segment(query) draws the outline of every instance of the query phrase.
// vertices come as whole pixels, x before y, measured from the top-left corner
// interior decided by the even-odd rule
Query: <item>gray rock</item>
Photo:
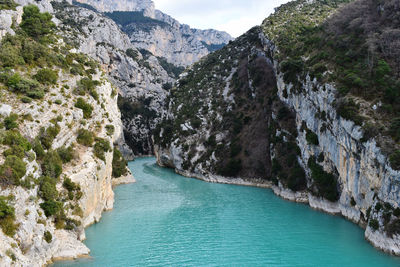
[[[4,117],[8,116],[10,115],[12,111],[12,107],[10,105],[4,104],[0,104],[0,115]]]

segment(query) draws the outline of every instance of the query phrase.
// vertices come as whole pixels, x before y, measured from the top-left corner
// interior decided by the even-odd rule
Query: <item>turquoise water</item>
[[[89,227],[86,231],[87,239],[85,243],[91,250],[92,259],[82,259],[75,261],[60,262],[54,265],[58,267],[77,266],[93,267],[106,266],[364,266],[400,266],[400,259],[387,255],[376,250],[364,240],[362,229],[342,218],[329,215],[313,210],[306,205],[285,201],[273,194],[271,190],[266,189],[207,183],[177,175],[173,171],[155,166],[155,158],[142,158],[128,164],[138,183],[120,186],[115,189],[115,207],[113,211],[105,213],[99,223]]]

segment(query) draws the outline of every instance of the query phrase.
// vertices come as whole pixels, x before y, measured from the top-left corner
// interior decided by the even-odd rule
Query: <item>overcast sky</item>
[[[228,32],[234,37],[238,37],[254,26],[260,25],[265,18],[274,11],[274,8],[279,6],[284,3],[290,0],[154,0],[156,8],[173,17],[182,23],[190,25],[192,27],[202,29],[209,29],[211,28]]]

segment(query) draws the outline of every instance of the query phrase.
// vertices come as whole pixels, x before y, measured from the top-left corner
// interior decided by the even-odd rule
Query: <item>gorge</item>
[[[85,227],[100,221],[103,211],[112,209],[114,201],[113,185],[134,182],[126,161],[142,156],[154,154],[158,165],[174,169],[176,173],[210,182],[268,187],[284,199],[307,204],[313,208],[344,217],[365,229],[364,236],[375,247],[389,254],[400,255],[400,130],[399,116],[400,108],[400,29],[398,0],[295,0],[281,6],[261,24],[235,39],[222,31],[192,29],[158,10],[150,0],[84,0],[72,1],[50,0],[8,0],[0,4],[0,186],[0,266],[43,266],[55,260],[87,256],[90,250],[85,245]],[[201,188],[214,188],[221,197],[199,200],[200,215],[215,210],[224,215],[223,206],[212,206],[210,200],[239,203],[234,213],[238,213],[252,201],[239,202],[241,195],[258,195],[253,205],[266,213],[254,222],[246,220],[244,224],[253,226],[266,236],[255,240],[258,263],[267,261],[263,244],[275,239],[282,228],[261,228],[264,219],[277,212],[262,202],[278,201],[268,190],[207,184],[197,181],[186,181],[179,194],[209,194]],[[149,164],[154,159],[139,159],[129,164],[134,174],[138,168],[138,184],[129,185],[133,194],[144,194],[143,190],[151,188],[144,179],[168,177],[170,185],[180,182],[181,177]],[[304,235],[324,224],[351,229],[355,226],[338,218],[309,211],[306,205],[286,203],[278,217],[298,212],[311,217]],[[371,265],[397,265],[397,259],[377,252],[369,253],[367,242],[359,242],[355,255],[369,254]],[[210,217],[209,227],[226,231],[225,241],[231,233],[226,221],[217,227],[217,217]],[[342,240],[339,236],[319,240],[337,248]],[[163,231],[168,234],[168,224],[179,224],[179,216],[164,222]],[[177,254],[175,260],[158,264],[185,264]],[[139,221],[140,207],[136,205],[132,219]],[[333,266],[339,252],[345,254],[352,250],[331,253]],[[271,264],[285,264],[278,255]],[[213,237],[200,236],[206,245]],[[252,260],[243,256],[243,265]],[[109,212],[106,223],[113,223]],[[230,264],[226,258],[218,264]],[[242,220],[233,216],[236,225]],[[154,192],[154,197],[167,197]],[[140,202],[139,195],[131,201]],[[102,228],[102,222],[92,228]],[[354,230],[343,230],[343,235]],[[161,248],[160,255],[167,253]],[[86,264],[80,261],[71,264]],[[164,244],[157,238],[158,245]]]

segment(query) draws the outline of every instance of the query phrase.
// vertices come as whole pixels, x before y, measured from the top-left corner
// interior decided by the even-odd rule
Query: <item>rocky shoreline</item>
[[[255,187],[271,189],[274,193],[276,195],[286,200],[299,203],[307,204],[313,209],[337,216],[341,216],[350,221],[358,225],[365,230],[364,236],[367,241],[376,248],[386,253],[396,256],[400,256],[400,236],[397,235],[392,238],[387,237],[387,235],[380,231],[374,231],[369,227],[367,225],[365,221],[361,220],[359,212],[354,208],[345,207],[339,203],[334,203],[318,197],[314,196],[309,192],[304,191],[300,192],[295,192],[289,189],[274,185],[271,181],[264,181],[257,179],[228,178],[212,174],[203,175],[180,170],[175,168],[175,172],[185,177],[196,179],[211,183],[228,184],[234,185]],[[160,161],[157,156],[157,162],[159,166],[166,167]]]
[[[47,262],[45,266],[52,264],[58,261],[75,260],[81,258],[90,258],[90,250],[83,242],[86,238],[85,233],[83,228],[82,231],[78,239],[72,238],[70,234],[69,236],[67,231],[61,231],[57,233],[57,239],[63,240],[63,249],[59,252],[63,252],[52,257],[52,259]],[[113,188],[119,185],[131,184],[136,182],[133,175],[130,173],[125,176],[118,178],[112,178],[112,186]],[[100,220],[96,220],[89,224],[84,227],[86,228],[93,224],[98,222]],[[109,211],[113,209],[110,208],[103,211]],[[99,218],[101,220],[101,213]]]

